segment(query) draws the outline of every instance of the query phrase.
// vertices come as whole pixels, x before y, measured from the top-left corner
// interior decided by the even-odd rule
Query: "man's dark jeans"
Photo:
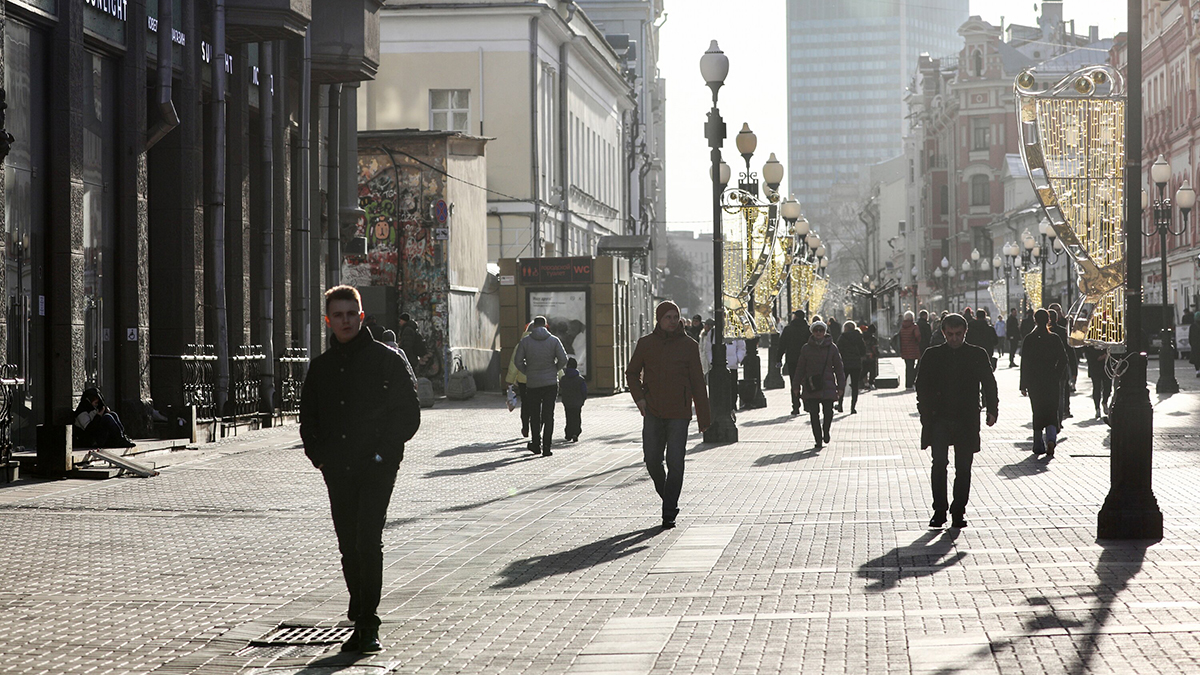
[[[541,387],[527,387],[526,391],[530,406],[531,447],[540,448],[544,452],[550,449],[554,425],[554,411],[558,388],[557,384]]]
[[[322,472],[326,483],[341,559],[342,568],[350,599],[347,617],[361,628],[378,628],[380,621],[377,611],[381,595],[383,562],[382,545],[382,534],[396,475],[395,471],[382,470],[368,471],[326,467]]]
[[[970,436],[971,432],[957,428],[954,423],[943,420],[933,421],[934,427],[931,437],[932,465],[931,477],[933,498],[933,510],[938,513],[945,513],[948,509],[951,514],[963,516],[969,498],[972,464],[975,451],[979,446],[978,431],[974,431],[973,443],[963,436]],[[949,447],[954,444],[955,474],[953,485],[953,503],[947,504],[947,483],[949,456]]]
[[[915,384],[917,368],[917,358],[909,359],[904,359],[906,368],[905,377],[905,387],[908,389],[914,388]]]
[[[667,419],[659,418],[647,412],[644,416],[643,427],[643,446],[644,460],[649,474],[655,484],[655,488],[663,501],[663,515],[665,520],[673,520],[678,508],[678,501],[683,482],[686,441],[690,419]],[[666,466],[664,470],[664,455]]]

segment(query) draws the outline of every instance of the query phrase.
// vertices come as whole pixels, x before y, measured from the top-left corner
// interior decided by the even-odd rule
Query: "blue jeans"
[[[663,501],[663,515],[665,520],[674,518],[678,511],[678,501],[682,486],[687,434],[691,419],[667,419],[659,418],[647,412],[644,416],[643,431],[643,446],[644,460],[649,474],[654,483],[657,492]],[[666,467],[664,471],[664,452]]]

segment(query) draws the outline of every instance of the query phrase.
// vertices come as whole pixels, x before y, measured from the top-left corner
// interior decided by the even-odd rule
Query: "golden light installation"
[[[816,276],[813,280],[811,285],[809,294],[810,306],[814,313],[819,313],[824,300],[829,281],[824,277]]]
[[[808,299],[815,273],[816,266],[809,262],[797,261],[792,265],[791,306],[796,309],[801,309],[805,307]]]
[[[1015,87],[1018,110],[1021,155],[1041,206],[1073,263],[1068,273],[1077,273],[1080,296],[1068,312],[1088,321],[1073,323],[1070,335],[1073,343],[1115,347],[1124,343],[1124,322],[1125,244],[1122,229],[1124,210],[1124,135],[1125,99],[1123,78],[1117,70],[1105,64],[1078,69],[1045,91],[1038,91],[1033,70],[1027,70],[1018,76]],[[1028,271],[1024,277],[1024,285],[1034,306],[1041,306],[1040,273],[1034,291]]]
[[[1022,272],[1022,282],[1025,293],[1029,300],[1031,307],[1040,308],[1042,305],[1042,291],[1041,274],[1040,269],[1034,268]]]

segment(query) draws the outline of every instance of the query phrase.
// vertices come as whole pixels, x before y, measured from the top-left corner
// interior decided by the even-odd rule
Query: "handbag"
[[[809,375],[807,384],[809,388],[813,393],[821,391],[824,385],[824,370],[828,367],[832,357],[832,345],[831,345],[827,355],[827,361],[826,365],[819,374]]]

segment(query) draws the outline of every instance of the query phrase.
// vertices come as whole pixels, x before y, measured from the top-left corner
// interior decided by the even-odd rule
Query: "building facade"
[[[261,400],[249,402],[256,412],[278,409],[277,360],[287,348],[322,345],[320,289],[340,276],[340,221],[347,204],[334,198],[342,181],[339,139],[354,132],[339,115],[342,85],[371,77],[378,63],[374,0],[267,2],[263,0],[226,0],[223,14],[211,0],[82,2],[16,0],[2,3],[4,40],[0,55],[8,101],[7,132],[13,136],[5,162],[3,266],[6,308],[0,340],[10,372],[26,379],[14,422],[14,440],[19,446],[70,449],[71,414],[84,387],[99,387],[132,434],[149,434],[155,408],[173,422],[196,404],[185,395],[181,357],[211,353],[214,377],[206,415],[224,416],[234,403],[232,356],[252,348],[264,354],[256,384]]]
[[[788,189],[801,203],[810,222],[837,226],[837,185],[858,183],[862,168],[902,154],[906,129],[904,92],[923,52],[938,57],[956,54],[962,46],[956,30],[967,18],[967,0],[927,0],[922,3],[789,0],[787,10],[789,135]]]
[[[599,30],[573,3],[550,1],[521,3],[481,1],[436,3],[389,0],[381,11],[381,66],[378,78],[360,89],[358,113],[360,128],[367,130],[408,129],[458,131],[488,138],[488,259],[592,255],[601,236],[626,233],[630,220],[626,117],[634,108],[633,91],[623,72],[623,62]]]

